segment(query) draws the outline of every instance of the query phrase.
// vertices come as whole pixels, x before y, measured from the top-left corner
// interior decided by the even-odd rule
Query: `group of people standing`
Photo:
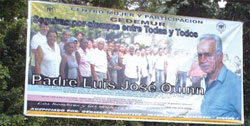
[[[52,78],[56,78],[60,76],[64,79],[74,79],[78,81],[78,86],[82,87],[85,80],[88,86],[92,86],[92,81],[101,81],[105,80],[115,83],[117,88],[120,88],[125,82],[125,80],[129,81],[129,84],[133,83],[142,84],[150,84],[154,81],[158,91],[162,83],[167,82],[173,85],[185,86],[185,84],[180,84],[185,82],[188,75],[188,71],[184,72],[178,69],[179,67],[175,61],[176,57],[173,52],[171,55],[166,48],[157,48],[147,47],[141,48],[139,43],[127,45],[129,44],[112,41],[108,42],[103,38],[98,38],[93,40],[85,39],[83,32],[77,32],[74,37],[70,31],[64,31],[62,35],[62,41],[58,43],[58,35],[56,31],[50,30],[48,25],[45,21],[41,21],[40,26],[40,31],[33,36],[31,40],[31,58],[30,75],[36,74]],[[198,88],[201,85],[197,85]]]

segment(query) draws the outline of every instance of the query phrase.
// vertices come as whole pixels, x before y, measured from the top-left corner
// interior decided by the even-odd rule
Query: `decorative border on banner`
[[[180,122],[184,121],[186,122],[190,122],[203,123],[201,122],[209,123],[213,123],[226,124],[224,123],[230,124],[228,123],[235,124],[240,124],[244,123],[242,121],[234,120],[223,120],[207,119],[203,119],[185,118],[177,118],[165,117],[161,117],[137,116],[119,115],[101,114],[94,114],[78,113],[60,112],[54,112],[36,111],[32,111],[28,110],[27,113],[27,115],[35,115],[46,116],[50,116],[57,115],[55,116],[66,117],[64,116],[70,117],[74,117],[74,116],[82,118],[89,118],[89,117],[97,119],[100,118],[111,119],[133,119],[139,121],[146,121],[144,120],[150,121],[150,120],[162,122],[176,121]]]

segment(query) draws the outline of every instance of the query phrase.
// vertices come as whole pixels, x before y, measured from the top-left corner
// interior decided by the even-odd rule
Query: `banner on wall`
[[[31,116],[62,117],[71,118],[102,119],[164,122],[191,123],[234,124],[240,124],[244,123],[243,108],[242,57],[242,43],[243,23],[241,22],[161,14],[83,6],[33,1],[29,1],[26,71],[24,115]]]

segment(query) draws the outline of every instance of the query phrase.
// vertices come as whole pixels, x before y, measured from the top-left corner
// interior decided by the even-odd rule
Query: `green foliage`
[[[112,8],[120,9],[124,9],[124,6],[122,0],[90,0],[93,6],[103,7]]]
[[[16,115],[10,116],[3,114],[1,114],[0,117],[0,125],[3,126],[16,126],[25,125],[25,117],[21,115]]]
[[[10,79],[9,72],[9,71],[7,67],[3,67],[1,64],[0,62],[0,83],[1,81],[0,90],[0,97],[3,98],[5,97],[1,94],[4,94],[6,89],[7,89],[7,86],[8,82],[6,81],[9,77]],[[0,102],[0,111],[2,112],[4,109],[4,102],[2,99]]]
[[[166,126],[168,125],[175,126],[186,125],[184,124],[159,123],[153,122],[145,122],[123,121],[118,120],[114,121],[82,119],[56,118],[32,117],[27,117],[23,115],[24,85],[26,51],[27,11],[27,0],[0,0],[0,56],[1,56],[0,63],[0,126],[46,126],[50,125],[63,126],[79,126],[77,125],[86,126]],[[231,20],[240,21],[249,21],[244,24],[243,46],[244,56],[244,60],[243,64],[244,68],[244,98],[245,120],[248,125],[250,122],[250,98],[250,78],[249,74],[250,69],[249,65],[250,61],[249,57],[250,53],[250,42],[249,44],[250,36],[250,14],[249,10],[250,6],[250,2],[228,2],[228,3],[225,9],[221,9],[214,3],[209,3],[208,0],[203,1],[199,0],[168,0],[165,2],[161,2],[161,0],[118,0],[43,0],[45,1],[50,1],[68,3],[72,4],[87,5],[87,4],[95,6],[113,8],[124,9],[136,2],[140,6],[136,10],[152,12],[156,12],[181,15],[190,16]],[[101,35],[101,31],[78,28],[68,28],[73,33],[80,31],[84,32],[86,36],[94,38]],[[119,39],[121,37],[121,33],[114,33],[112,32],[106,35],[110,40],[115,39]],[[32,30],[37,31],[38,26],[34,26]],[[110,37],[114,35],[116,37]],[[126,35],[126,37],[131,35]]]

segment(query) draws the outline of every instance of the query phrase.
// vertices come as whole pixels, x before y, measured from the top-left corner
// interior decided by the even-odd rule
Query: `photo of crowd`
[[[114,40],[108,41],[104,38],[100,37],[89,39],[85,38],[85,34],[81,32],[72,33],[68,30],[64,30],[62,36],[58,36],[57,32],[50,29],[49,25],[46,21],[41,20],[39,25],[40,31],[39,31],[31,37],[30,50],[29,83],[31,80],[33,75],[40,75],[51,78],[56,78],[60,76],[64,79],[75,79],[78,83],[77,87],[83,87],[83,78],[85,78],[88,86],[93,86],[92,81],[100,81],[107,80],[115,83],[118,90],[127,81],[130,83],[145,84],[149,85],[153,83],[156,85],[156,89],[159,90],[161,84],[168,83],[176,87],[189,87],[200,88],[206,75],[200,68],[197,59],[197,54],[193,54],[187,51],[175,50],[169,50],[168,48],[164,47],[143,46],[138,43],[129,43],[119,42]],[[241,76],[241,63],[240,59],[236,57],[235,59],[237,63],[230,62],[228,58],[225,56],[225,65],[234,68],[234,72],[239,76]],[[57,42],[59,37],[62,37],[61,42]]]

